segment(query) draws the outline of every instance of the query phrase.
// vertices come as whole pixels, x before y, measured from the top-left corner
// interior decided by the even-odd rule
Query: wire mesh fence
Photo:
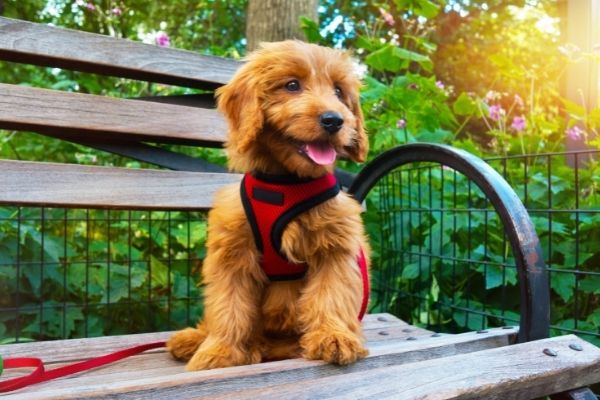
[[[0,342],[8,342],[94,336],[176,329],[193,324],[202,314],[201,289],[197,285],[206,236],[206,214],[201,212],[96,210],[18,207],[0,207]],[[445,332],[476,330],[491,326],[518,325],[519,291],[515,263],[499,218],[481,191],[461,174],[440,165],[415,164],[390,172],[369,194],[364,219],[373,244],[372,311],[389,311],[414,324]],[[528,208],[541,240],[550,274],[552,334],[575,333],[600,345],[600,177],[596,151],[493,158],[487,161],[506,178]]]
[[[518,325],[520,297],[515,263],[498,215],[480,190],[462,175],[443,166],[419,163],[394,170],[378,183],[367,199],[366,221],[372,233],[379,226],[379,233],[373,235],[375,254],[373,305],[376,310],[389,311],[412,323],[436,330],[451,332],[483,329],[490,326]],[[576,333],[593,342],[600,344],[600,177],[596,160],[597,150],[584,152],[500,157],[487,160],[509,182],[528,209],[541,241],[550,274],[552,334]]]
[[[97,210],[6,207],[0,209],[0,337],[3,342],[97,336],[174,329],[195,322],[202,310],[197,274],[204,251],[203,247],[206,231],[206,219],[204,213]]]

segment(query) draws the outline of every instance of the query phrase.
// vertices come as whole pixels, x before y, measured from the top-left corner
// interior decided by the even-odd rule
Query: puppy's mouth
[[[306,157],[312,161],[316,164],[321,165],[329,165],[334,163],[337,156],[337,152],[332,144],[327,141],[314,141],[312,142],[299,143],[298,152]]]

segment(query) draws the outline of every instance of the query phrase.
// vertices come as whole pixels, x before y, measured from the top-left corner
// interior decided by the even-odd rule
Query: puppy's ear
[[[355,141],[353,145],[346,148],[348,154],[353,161],[358,162],[364,162],[366,159],[368,154],[369,144],[368,138],[364,129],[364,121],[359,99],[358,92],[352,94],[351,103],[351,109],[356,119],[356,132]]]
[[[264,118],[260,102],[258,90],[258,84],[253,78],[248,64],[246,64],[233,78],[228,84],[216,90],[218,110],[224,114],[229,124],[229,134],[227,147],[241,154],[245,153],[252,145],[263,126]]]

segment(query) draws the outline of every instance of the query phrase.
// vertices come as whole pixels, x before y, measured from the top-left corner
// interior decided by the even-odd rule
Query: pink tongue
[[[333,147],[329,143],[325,142],[314,142],[306,144],[306,152],[309,158],[317,164],[322,165],[327,165],[331,164],[335,161],[337,153]]]

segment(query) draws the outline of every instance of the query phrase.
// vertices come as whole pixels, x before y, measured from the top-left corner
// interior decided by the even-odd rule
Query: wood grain
[[[161,143],[177,143],[220,147],[226,136],[226,124],[221,114],[214,110],[135,100],[128,100],[92,95],[65,92],[5,84],[0,84],[0,128],[31,131],[42,133],[59,133],[79,136],[86,135],[100,136],[109,142],[111,138],[118,139],[143,140]]]
[[[554,338],[407,364],[359,371],[346,374],[281,385],[274,381],[271,385],[259,389],[235,391],[222,395],[210,397],[214,399],[346,399],[350,398],[403,399],[465,400],[469,399],[504,400],[531,399],[594,383],[600,381],[600,349],[572,335]],[[558,353],[556,357],[547,356],[542,351],[549,347]],[[576,343],[582,347],[583,351],[571,350],[568,345]]]
[[[236,174],[220,173],[209,173],[102,167],[49,163],[0,160],[0,204],[57,207],[86,207],[101,208],[190,210],[207,209],[211,207],[215,191],[226,184],[240,182],[241,176]]]
[[[49,382],[16,393],[29,399],[46,399],[92,397],[146,398],[150,399],[208,397],[243,389],[253,391],[270,385],[314,380],[320,378],[403,364],[409,365],[413,362],[507,345],[517,332],[498,329],[483,335],[472,333],[457,335],[445,335],[417,341],[390,341],[368,344],[371,353],[367,359],[348,367],[337,367],[320,362],[297,359],[224,369],[191,373],[183,372],[183,364],[174,362],[165,353],[157,352],[146,354],[72,378]],[[109,347],[108,338],[88,339],[91,346],[85,346],[101,350],[100,342]],[[371,327],[365,323],[365,330],[378,330],[381,326]],[[0,352],[10,351],[12,345],[0,347]],[[40,351],[48,352],[51,359],[54,351],[40,347]],[[146,336],[145,340],[153,340],[163,336]],[[56,344],[71,347],[70,341]],[[72,342],[80,349],[83,343]],[[50,368],[62,365],[53,363]],[[52,341],[48,346],[55,346]]]
[[[491,348],[506,345],[509,339],[508,332],[495,332],[484,337],[467,334],[431,339],[418,346],[414,343],[406,344],[387,342],[385,346],[369,347],[372,354],[358,364],[342,368],[317,361],[309,361],[302,359],[294,359],[218,370],[189,373],[183,372],[183,364],[173,361],[166,354],[154,353],[128,360],[72,378],[68,382],[69,388],[76,387],[79,395],[92,396],[117,395],[121,398],[144,398],[157,399],[177,397],[185,398],[223,394],[243,388],[247,390],[256,389],[270,385],[275,381],[279,383],[289,383],[349,373],[369,369],[410,363],[416,361]],[[63,398],[67,397],[66,382],[54,381],[23,392],[36,398],[38,392],[41,399],[54,398]],[[98,388],[98,382],[110,383],[110,389]],[[138,388],[134,393],[130,393],[134,388]]]
[[[47,363],[74,362],[89,358],[98,356],[127,347],[139,345],[146,343],[167,340],[173,332],[159,332],[86,338],[35,342],[21,343],[6,345],[0,345],[0,353],[5,357],[26,357],[34,354],[38,357],[43,358]],[[363,320],[363,331],[368,332],[377,332],[383,329],[400,328],[411,326],[391,314],[383,313],[377,314],[366,314]],[[86,349],[85,353],[80,352],[82,347]]]
[[[0,59],[22,63],[56,67],[101,74],[189,87],[211,89],[226,83],[241,64],[235,60],[201,55],[194,52],[156,46],[107,36],[0,17]]]

